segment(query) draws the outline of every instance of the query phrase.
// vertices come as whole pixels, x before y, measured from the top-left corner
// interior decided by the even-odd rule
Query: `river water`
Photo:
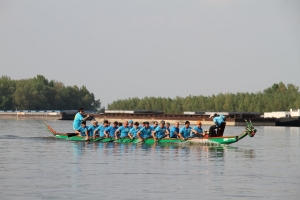
[[[50,133],[46,131],[43,121],[24,120],[0,120],[0,200],[13,199],[300,199],[300,128],[290,127],[256,127],[258,131],[254,138],[247,137],[240,141],[229,146],[213,147],[193,145],[180,145],[156,146],[129,144],[101,143],[66,141],[53,138]],[[50,125],[58,131],[71,132],[72,121],[48,121]],[[242,132],[245,127],[234,127],[226,126],[225,135],[236,135]]]

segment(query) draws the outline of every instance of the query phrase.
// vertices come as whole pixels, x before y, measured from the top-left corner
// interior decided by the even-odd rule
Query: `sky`
[[[132,97],[158,96],[173,98],[177,96],[200,95],[206,96],[219,93],[258,92],[279,82],[290,83],[300,86],[300,0],[280,0],[158,0],[94,0],[81,1],[73,0],[53,0],[49,1],[35,0],[20,1],[16,0],[0,0],[0,76],[4,75],[16,79],[32,78],[39,74],[43,75],[49,80],[56,80],[62,82],[67,86],[86,86],[89,91],[94,93],[96,98],[101,100],[103,107],[116,100]]]

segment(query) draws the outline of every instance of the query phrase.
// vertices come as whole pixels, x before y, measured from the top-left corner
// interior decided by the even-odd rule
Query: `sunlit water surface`
[[[46,130],[43,121],[21,120],[0,120],[0,200],[9,199],[300,199],[300,128],[285,127],[255,127],[259,130],[254,138],[247,137],[237,143],[228,146],[214,147],[191,145],[184,146],[180,145],[156,146],[129,144],[78,142],[55,139]],[[52,127],[59,131],[71,132],[71,121],[49,121]],[[228,127],[224,130],[226,135],[236,135],[242,132],[244,127]]]

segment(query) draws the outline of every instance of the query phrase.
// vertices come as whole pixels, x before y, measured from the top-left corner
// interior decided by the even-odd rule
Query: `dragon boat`
[[[159,139],[155,142],[153,138],[150,138],[142,140],[142,141],[136,138],[131,139],[129,138],[120,138],[116,140],[117,139],[111,138],[97,138],[93,139],[93,138],[89,139],[89,141],[94,142],[105,142],[128,143],[135,143],[150,144],[159,143],[163,144],[172,143],[180,143],[193,144],[216,145],[226,145],[231,144],[237,142],[247,136],[253,137],[255,135],[256,131],[251,122],[252,121],[248,121],[244,120],[246,121],[246,125],[245,129],[240,135],[234,136],[211,137],[209,137],[206,134],[204,138],[189,138],[184,140],[177,138],[165,138]],[[76,135],[75,133],[66,133],[56,132],[50,125],[45,122],[46,126],[47,126],[47,130],[51,132],[55,138],[60,139],[74,141],[87,141],[85,137]]]

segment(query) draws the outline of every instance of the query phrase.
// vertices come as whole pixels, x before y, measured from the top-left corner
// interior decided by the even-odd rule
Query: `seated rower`
[[[150,127],[154,130],[157,128],[158,124],[158,122],[156,121],[154,121],[152,126]]]
[[[115,134],[115,132],[118,128],[118,123],[119,122],[115,121],[112,126],[108,126],[104,131],[104,134],[106,138],[111,137],[109,138],[114,138],[115,136],[114,132]]]
[[[78,136],[86,137],[86,140],[90,140],[89,139],[88,129],[86,125],[86,121],[82,121],[81,124],[81,126],[74,132],[77,133]]]
[[[134,127],[131,129],[130,130],[128,134],[128,135],[130,138],[131,139],[135,138],[136,136],[137,138],[137,132],[141,129],[139,128],[139,124],[140,123],[136,122],[134,123]]]
[[[104,131],[108,126],[108,120],[104,120],[103,125],[99,126],[94,132],[94,139],[96,137],[97,133],[99,133],[99,137],[101,138],[105,137]]]
[[[202,138],[204,137],[203,130],[201,127],[202,125],[201,121],[197,121],[197,126],[196,126],[191,130],[192,132],[192,136],[190,137],[197,138]]]
[[[170,138],[178,138],[179,136],[179,122],[175,122],[174,127],[171,128],[170,133]]]
[[[94,118],[91,122],[91,125],[88,126],[88,129],[89,137],[93,137],[94,133],[95,130],[99,127],[98,123]]]
[[[134,124],[133,120],[129,120],[128,123],[128,125],[130,129],[134,128]]]
[[[121,138],[125,138],[128,137],[128,134],[130,130],[130,127],[128,125],[128,121],[125,121],[123,126],[119,127],[115,132],[115,139],[118,140],[119,138],[119,134]]]
[[[144,127],[145,127],[145,123],[147,122],[142,122],[142,125],[139,126],[140,129]],[[148,124],[149,124],[149,123],[148,122]]]
[[[190,135],[192,128],[190,127],[190,123],[191,122],[187,121],[185,122],[185,126],[180,129],[179,133],[179,137],[184,140],[190,137]]]
[[[168,130],[167,130],[165,125],[165,121],[161,121],[159,126],[156,127],[155,130],[152,131],[152,135],[154,139],[154,140],[156,143],[157,139],[160,139],[165,137],[170,134]]]
[[[218,113],[212,113],[210,116],[210,118],[213,118],[213,121],[215,125],[211,126],[209,130],[209,137],[219,137],[223,135],[218,135],[218,130],[220,130],[222,126],[224,129],[226,124],[225,121],[226,120],[225,116],[221,115],[216,114]],[[214,130],[217,129],[217,131]]]
[[[149,125],[149,122],[144,122],[145,124],[145,126],[140,129],[137,133],[137,138],[138,136],[139,140],[143,141],[143,140],[151,137],[151,134],[153,130]]]

